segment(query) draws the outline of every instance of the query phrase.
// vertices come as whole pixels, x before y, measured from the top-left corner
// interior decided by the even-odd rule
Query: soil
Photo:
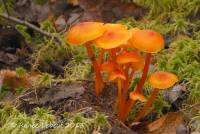
[[[18,107],[21,111],[25,111],[28,115],[32,113],[32,109],[38,107],[43,107],[50,108],[56,116],[59,116],[65,112],[70,112],[75,113],[83,109],[89,109],[88,111],[86,110],[86,111],[83,115],[87,117],[91,117],[95,112],[99,112],[104,113],[107,117],[108,115],[108,119],[111,124],[112,128],[111,134],[136,134],[136,132],[134,132],[117,119],[115,114],[114,114],[116,95],[116,91],[111,85],[107,85],[104,90],[103,94],[98,98],[95,96],[94,91],[94,83],[83,83],[79,84],[76,83],[68,85],[66,84],[61,84],[53,85],[50,87],[45,87],[37,89],[37,94],[38,100],[36,99],[35,92],[31,92],[29,95],[20,97],[19,101],[18,102]],[[64,90],[66,95],[63,96],[63,94],[62,90]],[[62,91],[62,94],[58,93]],[[26,91],[29,92],[31,91]]]

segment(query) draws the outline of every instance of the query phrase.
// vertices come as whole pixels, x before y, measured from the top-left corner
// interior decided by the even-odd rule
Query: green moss
[[[179,38],[172,42],[171,44],[171,48],[167,50],[164,50],[161,54],[157,56],[158,68],[160,70],[166,70],[174,73],[178,75],[181,82],[187,83],[188,87],[187,87],[189,94],[189,101],[193,102],[200,102],[199,98],[200,96],[199,88],[200,86],[199,77],[200,79],[200,72],[199,67],[200,69],[200,63],[197,59],[196,56],[198,55],[200,46],[198,40],[194,40],[189,38]]]
[[[2,134],[27,134],[29,133],[34,134],[36,133],[36,129],[41,128],[43,128],[47,126],[54,125],[56,124],[56,117],[50,113],[52,112],[47,109],[43,108],[37,108],[33,110],[33,115],[29,116],[24,113],[20,113],[17,109],[11,106],[5,106],[0,109],[0,127],[1,125],[0,132]],[[97,114],[90,118],[86,118],[80,115],[72,114],[68,114],[68,116],[66,116],[66,121],[62,123],[56,128],[45,131],[44,134],[55,134],[53,133],[61,134],[65,133],[66,134],[84,134],[92,132],[94,130],[96,130],[100,132],[105,132],[110,130],[110,125],[105,115],[99,113],[95,113]]]

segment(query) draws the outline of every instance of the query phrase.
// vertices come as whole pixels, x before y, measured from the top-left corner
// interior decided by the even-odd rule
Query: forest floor
[[[80,0],[78,3],[74,1],[67,3],[64,1],[40,5],[33,3],[20,3],[14,4],[11,15],[19,20],[28,20],[29,25],[20,23],[9,19],[6,15],[6,9],[0,16],[0,69],[17,71],[17,69],[26,70],[27,73],[33,76],[38,74],[42,76],[41,78],[36,78],[39,83],[27,89],[21,88],[14,90],[2,88],[0,95],[0,103],[1,107],[0,112],[0,133],[35,133],[72,133],[79,134],[87,132],[94,134],[104,133],[119,134],[156,134],[160,133],[165,134],[186,134],[192,131],[200,131],[200,104],[199,100],[200,94],[199,90],[200,86],[200,72],[197,67],[200,67],[200,46],[199,25],[198,16],[192,17],[189,22],[183,16],[174,21],[166,18],[161,21],[162,16],[149,18],[148,14],[153,12],[148,9],[132,3],[122,3],[116,0],[112,0],[105,4],[106,0],[101,0],[97,2],[85,0]],[[114,110],[116,106],[115,102],[117,94],[115,87],[108,82],[99,98],[95,96],[93,75],[86,56],[84,47],[79,48],[75,47],[65,46],[65,32],[75,23],[90,20],[94,21],[113,22],[123,23],[129,27],[150,28],[155,30],[163,34],[165,38],[165,50],[154,56],[153,62],[157,64],[153,68],[171,71],[180,77],[180,82],[172,88],[172,91],[162,93],[151,113],[141,122],[137,124],[133,124],[132,129],[126,126],[129,122],[129,118],[125,124],[118,120]],[[25,128],[12,128],[9,126],[11,122],[19,122],[23,124],[33,124],[38,122],[40,117],[46,124],[39,124],[39,128],[32,128],[28,130]],[[83,127],[77,126],[69,129],[59,128],[56,124],[64,120],[68,123],[79,121],[85,125]],[[68,113],[74,114],[68,118],[63,115]],[[187,57],[182,62],[180,57]],[[103,113],[100,119],[98,113]],[[42,108],[49,110],[46,113]],[[90,119],[95,121],[89,124]],[[0,83],[0,87],[3,87],[3,83]],[[144,86],[147,92],[148,86]],[[37,108],[41,108],[40,110],[32,110]],[[5,8],[2,3],[1,8]],[[134,115],[134,110],[130,118]],[[52,121],[55,126],[51,126]],[[129,18],[134,16],[135,19]],[[0,76],[1,81],[3,76]]]

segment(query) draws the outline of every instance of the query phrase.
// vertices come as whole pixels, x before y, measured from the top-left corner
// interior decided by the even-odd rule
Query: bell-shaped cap
[[[119,64],[123,64],[127,63],[138,62],[144,59],[143,58],[140,54],[139,55],[137,51],[124,51],[116,57],[116,62]]]
[[[135,32],[130,40],[133,46],[138,49],[145,52],[150,53],[155,53],[161,50],[164,46],[164,39],[162,35],[154,31],[150,30],[139,30]]]
[[[166,89],[172,87],[178,80],[177,76],[171,73],[162,71],[156,71],[158,72],[154,72],[150,77],[149,80],[149,84],[153,87],[159,89]]]
[[[131,92],[129,95],[130,99],[134,100],[134,101],[138,100],[142,102],[146,102],[148,100],[145,98],[146,97],[141,94],[136,92]]]
[[[140,61],[131,63],[131,68],[135,71],[143,70],[145,64],[144,64],[143,60]]]
[[[132,34],[129,30],[127,30],[125,26],[120,24],[106,24],[105,26],[106,30],[104,34],[100,37],[95,40],[94,39],[94,43],[96,47],[106,49],[110,49],[118,47],[122,45],[123,44],[124,44],[131,38]]]
[[[104,63],[101,65],[101,71],[110,72],[111,72],[115,71],[118,65],[114,62],[110,61],[108,61]]]
[[[99,37],[105,32],[105,28],[103,23],[97,22],[83,22],[79,23],[71,27],[67,33],[66,39],[67,43],[71,44],[72,45],[81,45],[89,41],[91,41]]]
[[[108,79],[109,81],[113,81],[117,79],[127,80],[126,79],[126,77],[123,71],[119,69],[116,69],[116,70],[110,73]]]

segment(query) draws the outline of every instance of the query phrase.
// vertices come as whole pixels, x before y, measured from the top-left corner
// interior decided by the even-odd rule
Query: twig
[[[62,43],[61,39],[53,34],[43,30],[32,24],[26,21],[22,20],[19,19],[8,15],[3,13],[0,13],[0,17],[11,21],[15,23],[16,23],[27,26],[27,27],[31,28],[36,31],[49,38],[52,38],[60,44]]]
[[[21,95],[14,99],[14,101],[18,100],[29,95],[35,91],[33,90],[31,91],[30,91],[22,95]]]

